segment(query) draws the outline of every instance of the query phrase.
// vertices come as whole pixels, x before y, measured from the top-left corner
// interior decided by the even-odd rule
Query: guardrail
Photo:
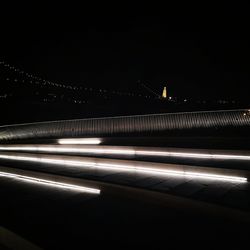
[[[190,112],[177,113],[157,114],[144,115],[126,116],[85,119],[69,120],[53,121],[34,123],[20,124],[1,126],[0,129],[0,141],[24,139],[55,138],[68,137],[107,136],[111,136],[135,134],[138,135],[144,134],[165,133],[172,131],[187,131],[224,129],[231,128],[231,129],[246,128],[250,128],[250,110],[244,109],[239,110],[228,110],[212,111]]]

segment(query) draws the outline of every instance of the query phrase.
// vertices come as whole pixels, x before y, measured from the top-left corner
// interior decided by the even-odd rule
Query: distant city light
[[[167,90],[166,86],[165,86],[162,93],[162,98],[167,98]]]

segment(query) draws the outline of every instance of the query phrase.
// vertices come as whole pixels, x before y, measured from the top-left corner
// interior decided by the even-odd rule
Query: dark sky
[[[166,83],[172,95],[179,96],[212,98],[217,97],[248,98],[248,89],[250,77],[250,49],[247,26],[230,20],[219,24],[211,24],[209,20],[204,24],[194,26],[184,20],[180,21],[176,25],[176,20],[155,15],[145,16],[84,16],[73,16],[55,15],[49,16],[45,15],[41,20],[40,16],[33,18],[17,16],[14,22],[6,22],[5,28],[1,32],[1,55],[4,60],[24,70],[49,80],[78,85],[83,85],[106,88],[125,89],[136,87],[139,79],[156,90],[160,90]]]

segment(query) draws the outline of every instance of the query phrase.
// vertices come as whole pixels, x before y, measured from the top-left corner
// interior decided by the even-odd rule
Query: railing
[[[0,127],[0,141],[9,140],[27,139],[46,138],[74,137],[97,136],[110,136],[136,134],[138,135],[147,134],[164,133],[180,131],[214,130],[229,129],[250,128],[250,111],[245,109],[239,110],[232,110],[210,111],[158,114],[127,116],[111,117],[87,119],[69,120],[53,121],[34,123],[8,125]]]

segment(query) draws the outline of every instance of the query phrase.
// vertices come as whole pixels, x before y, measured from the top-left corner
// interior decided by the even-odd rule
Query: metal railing
[[[33,123],[8,125],[0,127],[0,141],[24,139],[49,138],[71,137],[102,136],[128,135],[133,134],[139,135],[146,134],[165,133],[179,131],[189,131],[206,130],[227,129],[225,128],[233,129],[246,128],[250,127],[250,111],[246,109],[242,109],[240,110],[230,110],[210,111],[188,112],[176,113],[158,114],[142,115],[128,116],[110,117],[86,119],[68,120],[53,121]]]

